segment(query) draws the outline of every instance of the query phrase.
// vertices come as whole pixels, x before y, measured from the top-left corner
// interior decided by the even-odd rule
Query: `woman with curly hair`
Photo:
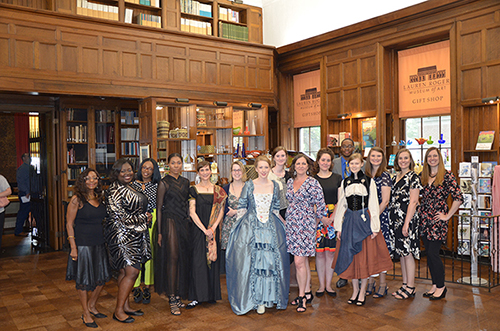
[[[99,295],[105,283],[110,280],[111,276],[108,260],[108,256],[104,240],[102,223],[106,215],[106,209],[102,202],[102,185],[98,173],[93,169],[88,168],[78,176],[75,186],[75,193],[69,203],[67,210],[67,226],[68,239],[71,249],[68,260],[66,280],[75,280],[77,292],[83,308],[82,321],[88,327],[95,328],[99,327],[91,317],[102,318],[108,317],[97,310],[96,305]],[[90,299],[87,295],[90,290]]]
[[[140,316],[144,314],[141,310],[135,311],[130,308],[128,297],[137,278],[142,264],[151,258],[151,249],[148,228],[152,215],[147,211],[148,201],[147,197],[133,188],[130,184],[134,177],[133,165],[130,160],[122,158],[113,165],[110,177],[112,183],[106,192],[105,197],[107,213],[105,224],[105,236],[109,251],[111,266],[114,270],[119,270],[117,302],[113,316],[114,320],[124,323],[134,322],[133,316]]]

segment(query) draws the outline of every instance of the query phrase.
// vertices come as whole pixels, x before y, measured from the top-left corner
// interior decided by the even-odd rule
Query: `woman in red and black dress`
[[[420,220],[419,231],[423,241],[427,255],[427,262],[431,275],[433,284],[431,289],[422,295],[432,300],[439,300],[446,296],[446,288],[444,284],[444,266],[439,256],[439,252],[442,242],[447,238],[448,222],[464,200],[459,186],[454,175],[450,171],[446,171],[444,165],[442,156],[438,148],[432,147],[427,150],[424,161],[424,167],[421,176],[421,181],[423,188],[421,192],[422,198],[419,210]],[[451,208],[448,208],[447,199],[451,193],[453,201]]]

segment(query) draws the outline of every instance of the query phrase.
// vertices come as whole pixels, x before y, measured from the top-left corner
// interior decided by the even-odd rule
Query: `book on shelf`
[[[96,120],[97,122],[106,123],[106,122],[110,123],[115,121],[115,112],[111,110],[96,110]]]
[[[476,146],[476,150],[491,150],[494,140],[495,131],[480,131],[478,137]]]
[[[87,126],[85,125],[72,125],[67,127],[68,131],[67,136],[67,142],[78,143],[86,143],[87,141]]]
[[[112,20],[118,21],[118,7],[110,5],[94,3],[95,2],[90,2],[86,0],[77,0],[77,14],[87,16]]]
[[[219,37],[235,40],[242,41],[248,41],[248,27],[231,24],[232,23],[219,22]]]
[[[137,111],[121,111],[120,114],[120,120],[121,124],[131,125],[135,125],[139,124],[139,120],[138,116]]]
[[[160,7],[160,0],[125,0],[125,2],[137,4],[146,5],[144,6]]]
[[[137,128],[121,128],[121,140],[128,140],[126,141],[135,140],[139,140],[139,129]]]
[[[121,145],[121,154],[124,155],[139,155],[139,143],[137,142],[122,142]]]
[[[231,21],[233,22],[240,23],[240,20],[239,11],[235,11],[229,8],[227,8],[219,6],[219,19],[222,20]]]
[[[194,33],[206,35],[212,35],[212,27],[211,23],[194,20],[189,19],[181,18],[181,31],[189,32]]]
[[[130,23],[131,25],[132,21],[133,15],[133,10],[128,8],[126,8],[125,11],[125,15],[124,22],[126,23]]]
[[[145,26],[161,28],[161,18],[160,16],[142,13],[141,13],[135,17],[136,24]]]
[[[181,5],[181,12],[183,13],[201,16],[208,17],[212,18],[212,5],[203,3],[198,2],[200,1],[192,0],[182,0],[180,1]]]

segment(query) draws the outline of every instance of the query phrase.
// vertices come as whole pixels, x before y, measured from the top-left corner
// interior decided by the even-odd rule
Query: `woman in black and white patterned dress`
[[[134,177],[132,162],[127,159],[119,159],[113,166],[110,178],[112,182],[105,195],[105,200],[107,215],[104,226],[105,238],[109,248],[111,268],[119,270],[117,303],[112,319],[125,323],[130,323],[134,321],[133,316],[143,316],[143,311],[133,311],[129,304],[128,297],[139,273],[141,264],[145,262],[151,258],[151,250],[148,229],[148,225],[152,217],[147,211],[148,200],[146,196],[132,188],[130,184]]]
[[[409,150],[403,147],[396,155],[395,160],[395,168],[398,173],[393,182],[389,207],[389,214],[390,234],[394,244],[394,255],[400,257],[403,284],[399,290],[393,293],[396,299],[407,299],[415,296],[415,288],[414,284],[415,274],[415,259],[420,259],[420,239],[418,235],[418,219],[417,208],[420,190],[422,188],[419,176],[413,170],[415,165]]]

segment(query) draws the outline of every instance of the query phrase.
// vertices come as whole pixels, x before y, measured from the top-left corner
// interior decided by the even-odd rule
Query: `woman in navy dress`
[[[386,168],[387,166],[387,161],[383,150],[379,147],[372,147],[368,155],[368,162],[366,166],[366,175],[374,179],[377,188],[380,216],[380,227],[388,249],[389,253],[392,252],[392,247],[390,237],[389,228],[388,211],[387,207],[390,200],[391,189],[392,185],[392,180]],[[388,288],[386,281],[386,275],[387,271],[383,271],[380,275],[380,282],[378,291],[372,295],[375,298],[383,298],[387,293]],[[371,295],[375,290],[376,285],[373,277],[370,277],[368,283],[366,295]]]
[[[83,309],[82,321],[88,327],[95,328],[99,327],[91,317],[100,318],[108,317],[97,310],[96,306],[99,295],[105,283],[110,280],[111,275],[105,243],[102,223],[106,215],[106,209],[102,202],[102,185],[98,173],[93,169],[88,168],[78,176],[75,186],[75,194],[71,199],[67,211],[67,226],[68,239],[71,249],[68,260],[66,280],[75,280],[77,290]],[[87,291],[91,292],[89,299]]]

